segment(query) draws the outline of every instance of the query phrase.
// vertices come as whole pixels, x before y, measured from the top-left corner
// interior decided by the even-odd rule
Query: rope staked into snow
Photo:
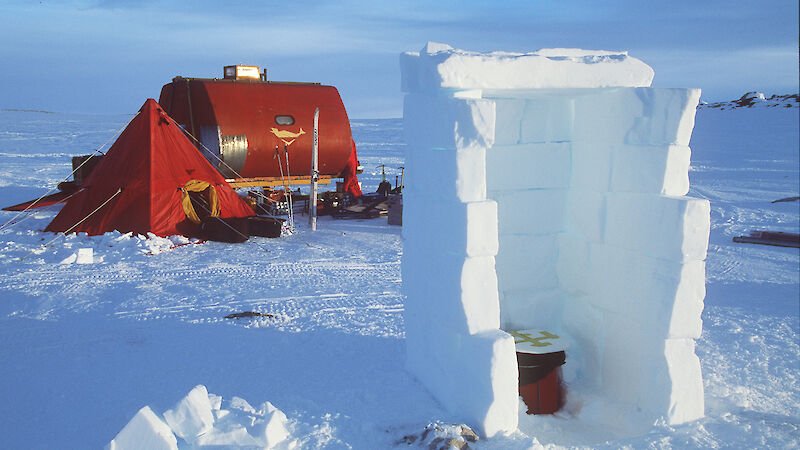
[[[44,244],[42,244],[41,248],[45,248],[59,238],[65,236],[73,230],[83,222],[107,204],[115,197],[122,192],[122,188],[118,188],[118,190],[110,197],[105,201],[86,216],[76,223],[74,225],[64,232],[56,235],[53,239]],[[32,251],[25,256],[19,259],[22,260],[34,252]]]
[[[64,203],[77,194],[86,189],[82,187],[60,201],[55,204],[59,204]],[[34,216],[29,214],[24,217],[18,221],[16,222],[10,223],[9,227],[10,226],[13,226],[23,222],[32,217]],[[25,210],[21,211],[25,213]],[[11,221],[7,222],[8,223]]]
[[[58,189],[58,184],[68,181],[71,176],[74,180],[74,174],[92,158],[86,158],[82,163],[72,170],[72,172],[65,177],[62,181],[56,184],[56,187],[52,188],[10,219],[1,226],[0,227],[0,232],[10,224],[15,225],[25,220],[25,219],[19,221],[12,224],[10,223],[12,222],[21,215],[26,213],[43,199]],[[88,156],[94,156],[95,153],[104,154],[100,151],[108,143],[122,132],[140,112],[138,111],[128,122],[115,132],[112,136],[93,152]],[[73,194],[63,200],[65,201],[74,195]]]

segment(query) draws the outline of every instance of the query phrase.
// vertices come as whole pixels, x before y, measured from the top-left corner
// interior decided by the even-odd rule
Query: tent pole
[[[312,231],[316,231],[317,215],[317,182],[319,178],[318,165],[318,128],[319,108],[316,108],[314,115],[313,143],[312,150],[310,193],[309,198],[309,224]]]

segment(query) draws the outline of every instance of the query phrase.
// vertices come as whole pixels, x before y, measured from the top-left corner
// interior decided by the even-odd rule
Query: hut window
[[[276,124],[281,125],[293,125],[295,122],[293,116],[289,115],[277,115],[276,117],[275,115],[275,120]]]

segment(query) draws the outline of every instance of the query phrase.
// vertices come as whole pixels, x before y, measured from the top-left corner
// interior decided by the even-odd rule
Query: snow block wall
[[[488,436],[517,428],[517,370],[513,339],[501,330],[544,329],[568,335],[573,342],[565,368],[571,402],[585,405],[583,416],[621,429],[644,429],[662,416],[672,425],[703,417],[702,379],[693,339],[699,338],[705,288],[704,265],[710,225],[708,201],[688,198],[689,143],[700,90],[650,88],[653,69],[625,53],[554,48],[527,54],[466,52],[430,42],[421,52],[401,55],[405,134],[407,143],[402,272],[406,304],[407,366],[445,405]]]

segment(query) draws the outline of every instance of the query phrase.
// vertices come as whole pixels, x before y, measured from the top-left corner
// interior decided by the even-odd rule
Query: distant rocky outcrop
[[[751,91],[745,94],[740,98],[736,100],[726,102],[708,103],[702,102],[698,105],[698,109],[714,108],[722,110],[740,108],[765,107],[773,108],[778,107],[792,108],[793,107],[800,107],[800,95],[796,94],[777,95],[773,95],[767,98],[762,92]]]

